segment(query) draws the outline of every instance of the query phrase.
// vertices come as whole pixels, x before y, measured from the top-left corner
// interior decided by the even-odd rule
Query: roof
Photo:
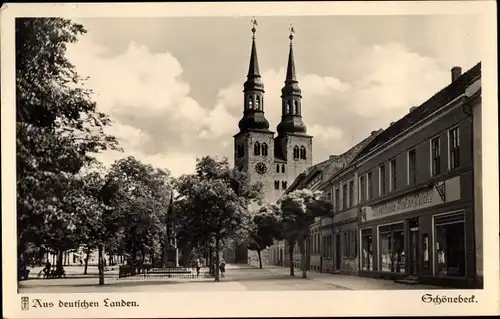
[[[447,86],[434,95],[432,97],[409,113],[387,128],[367,145],[354,159],[358,159],[369,153],[381,145],[387,142],[426,117],[442,107],[462,94],[465,93],[466,88],[479,77],[481,76],[481,61],[473,67]]]
[[[326,160],[316,164],[306,169],[305,171],[298,175],[294,181],[286,191],[288,193],[298,188],[305,187],[308,182],[319,174],[322,174],[328,178],[333,174],[345,168],[366,145],[379,134],[384,130],[378,130],[380,131],[375,131],[368,137],[363,140],[341,155],[332,155]]]

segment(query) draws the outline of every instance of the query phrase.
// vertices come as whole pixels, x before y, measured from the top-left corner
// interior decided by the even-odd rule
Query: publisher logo
[[[26,311],[29,310],[29,297],[21,297],[21,309],[22,311]]]

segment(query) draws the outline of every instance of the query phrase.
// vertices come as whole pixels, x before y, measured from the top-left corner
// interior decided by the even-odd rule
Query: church
[[[256,30],[254,22],[249,69],[243,91],[244,98],[243,109],[243,115],[238,124],[239,132],[234,135],[234,163],[236,167],[247,172],[251,183],[259,182],[263,184],[264,202],[269,203],[276,202],[298,175],[312,165],[312,136],[307,134],[307,130],[302,118],[302,94],[296,75],[293,46],[293,27],[290,33],[290,44],[285,82],[281,92],[281,120],[276,128],[276,132],[270,130],[270,124],[264,115],[266,110],[264,84],[260,75],[255,35]],[[247,250],[237,249],[234,258],[234,262],[247,262]],[[249,208],[251,212],[257,210],[258,206],[254,204]],[[271,105],[268,107],[278,107],[278,105]],[[230,260],[232,256],[227,256]]]

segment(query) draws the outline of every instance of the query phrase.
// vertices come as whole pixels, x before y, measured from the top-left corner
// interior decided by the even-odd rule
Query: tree
[[[293,276],[293,246],[297,243],[301,253],[302,278],[307,278],[306,254],[306,242],[309,237],[309,228],[314,223],[316,218],[326,217],[330,215],[332,210],[332,206],[330,202],[321,199],[321,192],[317,191],[313,191],[306,189],[300,189],[284,195],[280,200],[281,215],[281,221],[283,232],[289,244],[290,264],[290,275]]]
[[[246,174],[236,169],[231,169],[226,157],[220,160],[207,156],[197,160],[195,174],[181,176],[176,182],[176,188],[179,194],[178,200],[180,216],[179,225],[180,223],[179,235],[181,239],[190,243],[192,247],[209,246],[213,243],[215,247],[215,281],[219,281],[219,257],[222,244],[232,238],[246,236],[246,229],[244,225],[248,225],[249,221],[248,206],[251,201],[259,201],[262,196],[262,184],[251,185]]]
[[[263,269],[262,262],[261,252],[272,245],[275,239],[280,241],[282,238],[282,234],[281,225],[279,220],[280,216],[280,208],[275,204],[269,204],[269,205],[262,206],[257,215],[252,218],[248,239],[248,249],[257,251],[259,259],[259,267]]]
[[[106,236],[115,241],[119,235],[124,251],[128,254],[130,263],[145,263],[147,256],[153,262],[156,258],[160,258],[161,254],[160,248],[165,236],[165,220],[172,192],[170,175],[168,171],[155,168],[150,165],[146,165],[132,157],[127,157],[114,163],[106,177],[106,204],[110,207],[105,215],[108,219],[106,228],[108,231]]]
[[[105,114],[97,112],[95,103],[91,99],[91,91],[84,86],[84,80],[77,73],[65,56],[67,44],[77,41],[78,36],[86,32],[83,26],[64,19],[56,18],[16,18],[16,135],[17,177],[17,213],[19,262],[23,264],[25,246],[29,243],[39,246],[48,241],[62,255],[62,251],[71,240],[79,216],[73,211],[87,200],[75,186],[81,182],[75,177],[81,168],[95,160],[92,155],[110,148],[117,149],[117,139],[104,133],[104,128],[112,123]],[[57,243],[64,244],[60,248]]]

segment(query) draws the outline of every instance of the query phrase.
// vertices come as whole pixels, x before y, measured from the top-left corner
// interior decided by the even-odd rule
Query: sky
[[[89,31],[76,43],[68,46],[67,56],[82,76],[88,76],[87,86],[93,90],[98,109],[112,117],[113,123],[108,132],[118,137],[123,153],[108,151],[97,156],[106,166],[120,158],[131,155],[144,162],[168,170],[175,176],[193,172],[197,157],[208,155],[233,157],[233,135],[238,132],[238,124],[243,112],[243,84],[246,80],[251,46],[251,17],[168,17],[162,18],[107,18],[77,19]],[[481,60],[481,22],[473,16],[273,16],[257,17],[256,43],[261,74],[265,87],[264,109],[271,130],[275,131],[281,116],[280,91],[284,84],[289,45],[289,27],[292,22],[295,31],[294,48],[297,76],[302,92],[302,115],[308,134],[313,135],[313,163],[321,162],[331,155],[343,153],[374,131],[386,127],[406,114],[412,106],[420,105],[451,82],[450,68],[458,64],[465,72]]]

